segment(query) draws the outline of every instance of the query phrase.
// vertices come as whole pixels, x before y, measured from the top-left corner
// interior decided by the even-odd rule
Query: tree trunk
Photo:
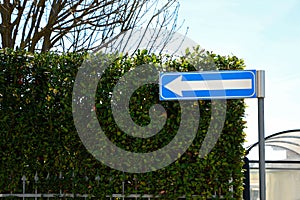
[[[5,47],[13,48],[14,46],[14,42],[12,38],[12,32],[13,26],[11,22],[11,18],[13,10],[14,9],[12,4],[8,1],[10,0],[5,0],[3,4],[0,4],[0,10],[2,21],[2,22],[0,25],[0,30],[2,42],[2,48],[7,48]]]
[[[44,39],[42,48],[42,52],[46,52],[49,51],[52,46],[51,43],[50,39],[51,33],[52,32],[47,32],[44,36],[43,40]]]

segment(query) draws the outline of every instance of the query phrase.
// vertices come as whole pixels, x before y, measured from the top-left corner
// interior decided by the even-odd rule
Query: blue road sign
[[[178,100],[207,99],[229,99],[252,98],[256,98],[256,70],[247,70],[239,71],[218,71],[196,72],[174,72],[160,73],[159,84],[160,82],[160,100]]]

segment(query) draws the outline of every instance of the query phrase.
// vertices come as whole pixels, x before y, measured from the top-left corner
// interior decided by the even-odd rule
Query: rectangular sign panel
[[[241,71],[235,70],[237,71],[218,71],[196,72],[169,72],[160,74],[159,82],[160,86],[160,100],[174,100],[213,99],[231,99],[252,98],[256,98],[256,70],[245,70]]]

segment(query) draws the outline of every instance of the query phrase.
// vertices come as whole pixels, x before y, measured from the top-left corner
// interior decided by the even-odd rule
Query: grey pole
[[[266,183],[265,162],[265,137],[264,116],[264,108],[265,88],[265,71],[263,70],[258,70],[257,73],[257,82],[256,80],[257,88],[258,108],[258,127],[259,147],[259,180],[260,196],[260,200],[266,200]]]

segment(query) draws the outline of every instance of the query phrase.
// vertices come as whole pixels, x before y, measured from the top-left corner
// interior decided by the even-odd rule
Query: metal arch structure
[[[282,132],[275,133],[266,137],[265,140],[265,145],[268,146],[278,147],[291,151],[300,155],[300,129],[291,129],[293,130],[280,131]],[[246,155],[248,155],[253,148],[259,144],[259,142],[257,142],[252,145],[246,148]]]
[[[265,140],[264,145],[267,146],[279,147],[293,152],[299,155],[300,155],[300,129],[294,129],[292,130],[287,130],[275,133],[268,136],[264,138]],[[246,153],[244,159],[245,163],[243,167],[245,171],[244,174],[245,177],[244,182],[244,186],[243,199],[246,200],[250,200],[250,167],[249,163],[251,162],[246,156],[249,154],[252,149],[260,144],[260,142],[256,142],[246,148]],[[270,161],[270,162],[274,163],[278,163],[275,161]],[[285,161],[289,163],[296,161]],[[278,161],[281,163],[286,163],[283,161]]]

